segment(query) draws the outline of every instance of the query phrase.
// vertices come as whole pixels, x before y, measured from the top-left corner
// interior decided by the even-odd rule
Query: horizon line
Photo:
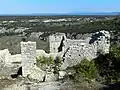
[[[36,15],[34,16],[38,15],[36,16],[41,15],[46,15],[44,16],[48,15],[46,16],[51,15],[110,15],[108,14],[113,15],[119,15],[120,13],[120,12],[112,12],[108,11],[110,12],[106,11],[101,12],[87,11],[89,12],[85,11],[77,11],[75,12],[52,12],[48,13],[50,12],[46,13],[48,12],[42,13],[18,13],[14,14],[16,13],[12,14],[14,13],[10,14],[0,14],[0,16],[4,16],[3,15],[5,16],[18,15],[16,16],[21,15],[19,16],[26,15],[31,15],[33,16]]]

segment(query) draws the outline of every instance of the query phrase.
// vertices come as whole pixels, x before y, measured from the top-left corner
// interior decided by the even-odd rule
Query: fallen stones
[[[59,71],[59,79],[63,79],[67,73],[64,71]]]
[[[42,82],[44,78],[45,74],[45,71],[43,71],[39,68],[35,66],[30,70],[29,76],[28,74],[28,78],[36,80],[40,82]]]
[[[55,73],[47,73],[45,77],[45,81],[47,82],[56,81],[57,79],[54,74]]]

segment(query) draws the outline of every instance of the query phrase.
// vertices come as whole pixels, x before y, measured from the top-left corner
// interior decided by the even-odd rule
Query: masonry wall
[[[68,47],[69,49],[69,46],[82,46],[80,45],[85,44],[85,40],[76,40],[66,39],[64,43],[65,43],[65,51]]]
[[[76,42],[75,40],[71,42],[72,41],[68,42],[72,44],[67,45],[69,46],[69,49],[65,54],[63,58],[65,59],[63,63],[62,68],[65,69],[68,67],[71,67],[81,62],[81,60],[86,59],[91,60],[97,57],[100,53],[103,54],[109,53],[110,41],[110,36],[109,32],[105,31],[102,31],[95,33],[93,37],[91,37],[91,39],[87,39],[82,42],[80,42],[80,40]],[[89,40],[89,42],[87,41]]]
[[[21,42],[21,54],[22,64],[21,62],[22,66],[22,73],[25,78],[29,73],[30,75],[30,70],[35,66],[36,62],[36,42]]]
[[[63,33],[58,33],[54,35],[50,35],[49,37],[49,41],[50,53],[58,53],[58,49],[60,45],[63,38],[63,37],[66,38],[65,34]]]
[[[6,64],[8,64],[12,62],[11,54],[8,49],[3,49],[5,50],[0,50],[0,62],[2,62]]]
[[[64,59],[65,57],[65,59],[62,66],[62,69],[66,69],[67,67],[71,67],[81,62],[81,60],[86,59],[90,60],[97,57],[97,47],[96,47],[93,45],[83,44],[85,45],[81,44],[83,45],[76,46],[72,46],[68,47],[70,48],[65,55]]]
[[[63,57],[63,68],[72,67],[72,66],[77,64],[80,63],[81,60],[85,58],[90,60],[91,59],[95,58],[97,57],[99,52],[103,54],[109,53],[110,41],[110,33],[107,31],[104,30],[97,32],[92,35],[92,36],[87,38],[84,40],[78,39],[80,40],[67,39],[65,35],[65,34],[54,35],[50,36],[50,52],[53,53],[58,53],[58,50],[57,52],[59,45],[60,47],[60,43],[62,40],[63,35],[65,38],[63,42],[63,46],[64,44],[63,48],[62,46],[61,57]]]

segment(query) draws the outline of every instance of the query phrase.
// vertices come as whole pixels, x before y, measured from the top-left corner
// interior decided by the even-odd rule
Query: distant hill
[[[4,14],[0,15],[1,16],[52,16],[65,15],[120,15],[120,12],[86,12],[76,11],[78,12],[65,13],[39,13],[25,14]]]
[[[77,11],[77,12],[68,13],[68,15],[120,15],[120,12],[81,12]]]
[[[39,15],[37,16],[41,15],[45,16],[54,15],[52,16],[61,15],[120,15],[120,12],[80,12],[76,11],[78,12],[66,13],[34,13],[30,15]]]

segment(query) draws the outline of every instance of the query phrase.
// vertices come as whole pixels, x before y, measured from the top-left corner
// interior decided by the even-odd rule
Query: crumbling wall
[[[98,51],[102,51],[100,52],[103,54],[109,53],[110,41],[110,33],[107,31],[103,31],[105,30],[101,31],[94,34],[101,33],[103,33],[103,35],[99,37],[96,41],[97,44],[98,42],[97,49]]]
[[[8,49],[3,49],[5,50],[0,50],[0,62],[2,62],[6,64],[11,63],[12,62],[11,55],[11,54]]]
[[[85,40],[76,40],[66,39],[65,43],[64,41],[65,45],[65,50],[66,50],[71,46],[76,46],[80,47],[82,43],[83,45],[85,42]]]
[[[88,60],[96,58],[99,54],[104,54],[109,53],[110,41],[110,36],[109,32],[105,31],[99,31],[101,32],[96,32],[91,38],[91,39],[87,39],[84,41],[80,43],[79,41],[75,43],[75,42],[76,41],[71,41],[74,42],[73,44],[71,43],[71,46],[69,43],[68,47],[69,45],[69,50],[67,51],[63,57],[64,61],[62,67],[63,68],[71,67],[79,63],[80,63],[80,61],[84,59],[88,59]],[[89,42],[87,41],[89,40]]]
[[[49,37],[49,41],[50,53],[57,53],[61,51],[61,49],[63,49],[63,45],[64,47],[63,42],[65,39],[66,41],[66,37],[64,33],[56,33],[58,34],[50,35]],[[61,47],[62,45],[62,48]]]
[[[47,53],[43,50],[36,50],[36,58],[39,58],[41,56],[47,57],[47,58],[51,56],[51,58],[52,56],[54,60],[58,54],[59,53]]]
[[[77,64],[80,63],[81,60],[85,58],[90,59],[96,58],[100,52],[101,53],[104,54],[109,53],[110,41],[110,33],[107,31],[103,31],[97,32],[92,35],[92,37],[90,37],[84,40],[77,40],[67,39],[65,35],[66,34],[61,33],[61,34],[50,35],[49,38],[50,50],[50,54],[45,53],[43,50],[36,50],[36,42],[21,42],[21,55],[16,55],[12,56],[11,55],[8,50],[4,50],[0,51],[0,61],[5,63],[17,61],[22,61],[22,68],[23,76],[25,76],[29,74],[30,73],[30,69],[35,66],[36,61],[36,57],[37,57],[41,54],[46,56],[50,56],[50,55],[54,56],[54,58],[58,55],[62,57],[63,57],[63,64],[62,66],[63,68],[72,67],[72,66]],[[20,60],[16,60],[17,59],[15,58],[19,59]],[[15,60],[11,60],[14,59],[16,59]],[[21,56],[21,59],[20,57]]]
[[[97,54],[97,47],[93,45],[89,45],[85,43],[84,44],[82,43],[81,45],[77,46],[70,46],[69,49],[63,58],[64,58],[64,63],[63,61],[62,69],[64,69],[68,67],[71,67],[81,62],[81,60],[86,59],[90,60],[91,59],[96,58]]]
[[[84,40],[79,39],[79,40],[72,39],[68,39],[66,38],[65,34],[54,35],[50,36],[50,52],[57,53],[58,53],[57,48],[58,48],[59,44],[61,46],[60,42],[62,42],[62,45],[64,45],[60,52],[59,53],[62,52],[61,57],[63,57],[63,66],[68,67],[68,66],[70,67],[77,64],[83,59],[85,58],[90,59],[96,58],[100,53],[103,54],[109,53],[110,41],[110,33],[107,31],[103,30],[98,32],[97,32],[92,35],[92,36],[87,38]],[[62,36],[64,36],[65,38],[63,41]]]
[[[36,42],[32,42],[28,41],[30,42],[21,42],[21,54],[22,64],[21,62],[22,68],[22,73],[24,77],[25,75],[25,77],[31,73],[30,70],[35,66],[36,62]]]

